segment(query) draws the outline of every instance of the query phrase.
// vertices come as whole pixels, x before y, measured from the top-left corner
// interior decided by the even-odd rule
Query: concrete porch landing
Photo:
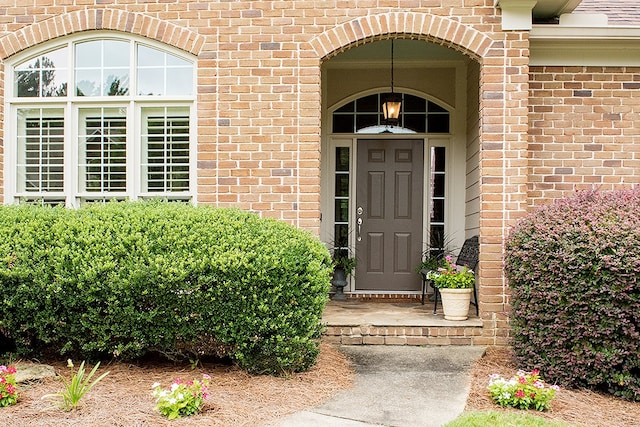
[[[440,305],[436,315],[433,314],[433,303],[392,303],[349,301],[329,301],[323,315],[323,321],[326,325],[325,338],[328,342],[347,345],[479,345],[482,340],[482,321],[475,315],[475,306],[470,306],[469,319],[465,321],[450,321],[444,319]]]

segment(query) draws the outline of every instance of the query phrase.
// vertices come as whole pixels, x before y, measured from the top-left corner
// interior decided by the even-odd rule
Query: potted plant
[[[426,281],[428,272],[435,271],[439,268],[446,267],[446,257],[452,253],[451,248],[450,250],[451,243],[442,231],[435,233],[431,233],[428,239],[429,243],[427,248],[423,251],[421,260],[416,269],[416,273],[419,275],[423,282],[422,291],[422,304],[425,304],[425,297],[428,291],[428,287]]]
[[[437,233],[431,233],[428,239],[429,243],[427,247],[422,254],[422,260],[416,270],[420,275],[422,270],[433,271],[437,270],[437,268],[445,266],[445,259],[452,251],[450,247],[451,243],[442,231]]]
[[[452,260],[452,256],[446,256],[445,261],[445,265],[427,273],[427,278],[433,282],[434,287],[436,287],[441,297],[445,320],[466,320],[468,317],[469,306],[475,282],[474,271],[465,266],[456,265]]]
[[[340,247],[335,247],[333,251],[332,257],[334,270],[332,283],[336,289],[333,299],[336,300],[346,300],[346,297],[343,291],[345,286],[347,285],[347,279],[356,267],[357,262],[356,258],[350,256],[348,248]]]

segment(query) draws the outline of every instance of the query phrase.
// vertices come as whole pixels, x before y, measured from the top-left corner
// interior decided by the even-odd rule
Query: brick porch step
[[[453,321],[445,320],[440,308],[435,316],[433,312],[433,304],[405,303],[376,303],[353,301],[329,301],[323,315],[323,321],[326,325],[325,338],[328,342],[347,345],[486,345],[486,338],[482,336],[482,320],[475,316],[475,307],[470,308],[469,319],[465,321]]]

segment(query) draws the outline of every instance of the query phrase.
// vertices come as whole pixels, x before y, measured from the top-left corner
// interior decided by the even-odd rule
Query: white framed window
[[[32,48],[8,64],[5,83],[8,114],[4,123],[6,139],[5,150],[5,203],[38,202],[75,206],[88,201],[118,200],[160,197],[172,200],[192,200],[195,189],[195,59],[189,55],[167,46],[144,39],[107,32],[94,32]]]
[[[333,111],[332,116],[332,133],[337,134],[351,133],[366,134],[391,133],[450,133],[450,112],[439,104],[422,97],[405,93],[394,94],[402,100],[397,126],[390,126],[385,123],[382,104],[393,94],[389,93],[376,93],[369,95],[363,96],[345,104]]]
[[[141,172],[143,179],[143,193],[154,193],[172,191],[183,191],[189,189],[189,121],[188,110],[178,107],[150,107],[142,109],[143,143],[145,148],[142,153]]]

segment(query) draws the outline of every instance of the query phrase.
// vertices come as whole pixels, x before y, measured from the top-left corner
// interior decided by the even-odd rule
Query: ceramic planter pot
[[[444,315],[444,319],[449,320],[466,320],[468,316],[470,302],[473,289],[458,289],[440,288],[439,290],[441,298]]]
[[[343,267],[336,266],[334,270],[332,284],[336,287],[336,292],[333,297],[333,300],[344,301],[347,299],[344,293],[344,288],[347,284],[347,276],[345,271]]]

